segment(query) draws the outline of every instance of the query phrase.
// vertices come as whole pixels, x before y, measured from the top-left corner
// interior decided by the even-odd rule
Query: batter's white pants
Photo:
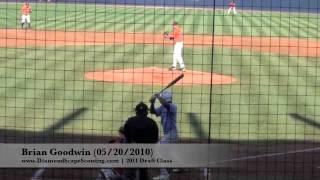
[[[21,23],[26,23],[24,22],[30,23],[31,22],[30,17],[30,15],[22,15],[21,18]]]
[[[182,57],[183,43],[184,42],[176,42],[174,46],[173,58],[173,62],[172,67],[176,67],[176,66],[178,62],[181,69],[184,68],[185,68],[184,62]]]
[[[236,9],[237,8],[233,7],[228,9],[228,14],[230,14],[233,9],[233,13],[236,14],[237,14]]]

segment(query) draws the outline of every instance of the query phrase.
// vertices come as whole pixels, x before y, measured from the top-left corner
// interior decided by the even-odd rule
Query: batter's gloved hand
[[[150,99],[149,102],[153,104],[155,103],[156,97],[154,94]]]

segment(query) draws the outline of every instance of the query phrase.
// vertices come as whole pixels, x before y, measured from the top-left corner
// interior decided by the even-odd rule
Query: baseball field
[[[185,38],[183,55],[187,70],[183,80],[171,88],[173,100],[178,106],[178,124],[179,134],[182,139],[208,138],[213,141],[236,142],[305,142],[317,144],[320,139],[320,66],[319,62],[320,52],[319,14],[291,12],[241,11],[235,15],[227,15],[226,10],[176,7],[127,6],[84,4],[58,4],[32,3],[31,29],[20,29],[21,3],[0,3],[0,126],[1,142],[32,142],[22,136],[15,140],[20,134],[38,134],[49,132],[57,136],[114,136],[128,117],[134,115],[133,107],[141,101],[148,102],[150,96],[165,87],[168,82],[182,72],[166,70],[172,65],[173,43],[162,38],[163,32],[172,30],[172,21],[177,21],[183,27]],[[190,113],[196,114],[197,120],[190,119]],[[151,116],[160,124],[159,118]]]

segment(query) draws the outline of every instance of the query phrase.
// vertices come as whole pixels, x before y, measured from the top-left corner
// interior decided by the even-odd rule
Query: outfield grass
[[[315,14],[278,12],[254,11],[246,11],[242,12],[236,16],[227,15],[225,11],[221,10],[214,11],[207,9],[159,8],[132,6],[127,7],[121,6],[88,5],[78,4],[32,4],[33,11],[32,15],[33,27],[37,29],[66,30],[74,30],[136,32],[153,32],[162,33],[171,29],[171,24],[174,19],[183,25],[185,33],[194,34],[209,34],[224,35],[259,36],[276,36],[314,38],[319,38],[319,15]],[[2,13],[0,15],[0,28],[13,28],[20,27],[20,12],[21,4],[2,3],[0,8]]]
[[[90,109],[80,117],[68,124],[57,132],[88,134],[115,134],[118,128],[128,116],[133,115],[132,107],[141,100],[147,101],[152,93],[160,89],[160,86],[149,86],[94,82],[85,80],[83,73],[97,69],[127,68],[148,66],[169,67],[171,62],[172,47],[144,45],[106,45],[104,46],[76,46],[37,48],[0,48],[0,113],[2,118],[0,128],[33,131],[42,131],[76,108],[86,107]],[[317,58],[290,57],[273,54],[258,53],[215,47],[212,55],[212,48],[185,48],[184,56],[188,69],[210,71],[234,76],[239,80],[235,85],[205,86],[174,87],[174,100],[179,107],[178,122],[182,137],[195,137],[194,131],[185,115],[190,112],[199,114],[199,121],[206,132],[209,128],[209,117],[211,114],[212,126],[211,137],[218,139],[260,140],[265,139],[290,139],[317,140],[320,136],[320,130],[295,120],[287,114],[292,113],[299,113],[320,123],[319,63]],[[111,6],[71,4],[32,4],[33,8],[32,20],[34,29],[76,31],[74,30],[124,32],[153,32],[160,33],[170,30],[173,19],[184,24],[184,31],[189,34],[212,34],[221,35],[266,36],[278,36],[319,39],[319,18],[317,14],[296,14],[261,12],[243,12],[236,16],[224,15],[222,10],[213,11],[197,9],[165,8],[121,7]],[[19,28],[19,11],[21,4],[0,4],[0,28]]]

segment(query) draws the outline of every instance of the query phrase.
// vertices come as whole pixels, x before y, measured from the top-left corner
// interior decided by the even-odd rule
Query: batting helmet
[[[172,100],[172,93],[169,91],[165,91],[161,93],[160,96],[165,100],[168,102],[171,102]]]
[[[140,102],[140,103],[136,105],[135,110],[136,114],[139,115],[147,115],[148,113],[148,107],[144,102]]]

